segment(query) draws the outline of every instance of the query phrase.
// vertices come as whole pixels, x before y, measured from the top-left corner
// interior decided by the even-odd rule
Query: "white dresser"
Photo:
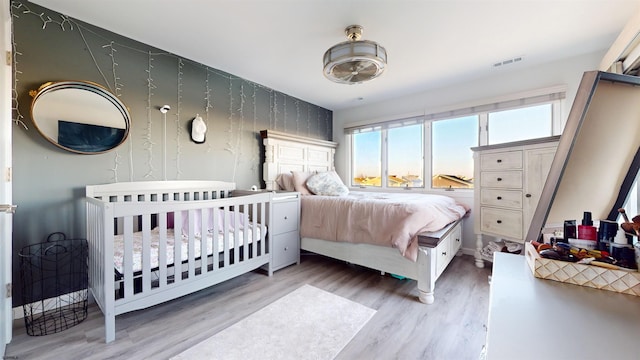
[[[474,152],[474,231],[477,235],[475,259],[477,267],[484,267],[484,260],[490,261],[493,259],[482,256],[481,252],[484,245],[483,235],[488,235],[498,239],[503,239],[523,243],[538,202],[556,150],[559,136],[471,148]]]

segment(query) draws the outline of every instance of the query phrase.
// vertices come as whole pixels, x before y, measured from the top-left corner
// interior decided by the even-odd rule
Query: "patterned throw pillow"
[[[343,196],[348,195],[349,191],[335,171],[328,171],[313,175],[307,179],[306,185],[309,190],[316,195],[339,196]]]

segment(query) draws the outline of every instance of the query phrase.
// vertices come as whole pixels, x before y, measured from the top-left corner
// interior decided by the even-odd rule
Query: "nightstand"
[[[272,257],[270,267],[267,269],[270,275],[275,271],[291,265],[300,263],[300,237],[299,232],[300,220],[300,193],[294,192],[263,190],[254,191],[244,190],[234,190],[231,196],[238,196],[249,195],[261,192],[268,192],[273,194],[267,214],[267,218],[269,226],[268,231],[268,237],[271,238],[269,251]]]
[[[282,192],[273,194],[271,205],[271,212],[268,214],[270,222],[269,234],[271,238],[272,253],[272,262],[271,271],[275,271],[290,265],[300,263],[300,238],[299,233],[300,219],[300,194],[296,192]]]

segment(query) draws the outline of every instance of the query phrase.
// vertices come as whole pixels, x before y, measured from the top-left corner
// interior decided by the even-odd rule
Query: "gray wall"
[[[260,186],[262,175],[260,129],[271,129],[326,140],[332,140],[332,112],[263,86],[78,21],[66,21],[59,13],[25,2],[18,7],[13,6],[15,64],[14,120],[21,120],[28,129],[17,123],[13,127],[13,199],[18,208],[14,217],[14,307],[21,304],[18,252],[23,246],[45,241],[48,234],[58,231],[66,232],[68,239],[85,237],[84,190],[85,185],[127,181],[163,180],[165,163],[167,180],[211,180],[234,181],[238,188],[248,188],[253,184]],[[95,155],[79,155],[62,150],[47,141],[39,134],[30,117],[31,92],[47,81],[89,80],[111,89],[129,109],[132,120],[129,139],[114,151]],[[199,113],[208,124],[206,142],[198,145],[190,140],[190,121]],[[166,143],[163,139],[164,117],[158,109],[166,103],[172,107],[166,115]],[[207,89],[212,107],[207,109]],[[163,157],[164,145],[167,155]]]

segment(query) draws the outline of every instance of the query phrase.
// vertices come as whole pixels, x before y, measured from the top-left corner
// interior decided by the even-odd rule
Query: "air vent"
[[[504,60],[499,62],[494,63],[492,66],[495,68],[520,62],[524,59],[523,58],[522,56],[518,56],[513,58]]]

